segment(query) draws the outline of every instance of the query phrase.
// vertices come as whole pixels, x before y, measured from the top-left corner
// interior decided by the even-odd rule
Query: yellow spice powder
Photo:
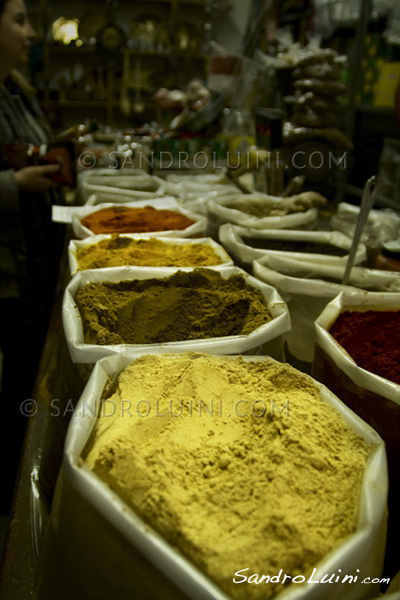
[[[311,378],[288,365],[271,361],[245,361],[240,357],[221,357],[198,353],[186,353],[178,355],[145,355],[127,367],[119,376],[117,389],[109,400],[115,410],[100,415],[84,458],[86,464],[130,506],[235,600],[270,599],[283,589],[282,584],[254,585],[232,583],[236,571],[249,567],[248,575],[254,573],[276,575],[282,568],[284,574],[307,576],[321,559],[354,531],[357,525],[361,484],[367,457],[372,450],[346,423],[336,410],[321,400],[318,389]]]
[[[77,249],[76,256],[79,270],[135,265],[140,266],[158,266],[162,267],[173,266],[215,266],[220,264],[224,261],[215,251],[212,246],[200,243],[186,244],[170,244],[156,238],[148,239],[137,239],[122,237],[114,233],[111,238]],[[227,254],[226,260],[230,259]]]

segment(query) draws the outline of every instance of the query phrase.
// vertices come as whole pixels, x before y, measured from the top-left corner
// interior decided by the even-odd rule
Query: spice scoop
[[[342,282],[343,285],[347,285],[350,277],[351,270],[353,266],[356,254],[362,233],[375,200],[376,191],[378,187],[378,181],[376,176],[372,176],[367,181],[364,188],[359,215],[357,221],[351,248],[349,253],[349,257],[347,262],[345,271]]]

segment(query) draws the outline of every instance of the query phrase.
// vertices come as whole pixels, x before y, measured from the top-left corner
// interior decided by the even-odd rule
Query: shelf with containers
[[[324,39],[324,44],[349,57],[349,66],[344,78],[350,87],[347,100],[338,113],[345,132],[353,140],[354,150],[350,153],[347,172],[343,176],[338,188],[338,199],[358,203],[366,180],[378,172],[380,159],[387,138],[400,139],[400,128],[398,91],[400,83],[400,47],[388,33],[390,25],[390,12],[386,14],[377,12],[377,4],[369,0],[361,0],[354,5],[351,18],[342,18],[339,13],[336,23],[330,22],[334,29]],[[400,209],[399,199],[378,197],[376,202],[378,206]],[[351,3],[331,2],[332,11],[335,6],[344,10],[349,9]]]
[[[106,1],[103,6],[89,2],[85,4],[85,9],[77,2],[52,5],[46,0],[36,11],[34,3],[29,11],[31,19],[39,33],[40,42],[35,50],[36,58],[33,72],[35,84],[39,91],[42,105],[54,128],[63,128],[75,123],[82,117],[82,110],[86,108],[90,116],[110,126],[122,127],[152,119],[160,120],[162,116],[157,105],[153,100],[154,93],[161,87],[184,87],[193,78],[206,79],[208,64],[206,25],[208,17],[207,6],[205,0],[160,0],[133,3],[123,0],[119,3]]]

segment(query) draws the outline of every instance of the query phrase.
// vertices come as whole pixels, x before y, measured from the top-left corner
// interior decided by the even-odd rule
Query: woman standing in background
[[[51,221],[51,204],[61,202],[60,188],[56,187],[49,176],[59,170],[58,165],[30,166],[17,170],[11,168],[7,159],[7,144],[32,144],[36,146],[48,142],[52,139],[51,133],[34,98],[34,91],[16,69],[28,64],[30,48],[35,38],[35,31],[29,21],[23,0],[0,0],[0,347],[3,357],[0,397],[0,417],[3,429],[0,433],[1,441],[8,440],[2,454],[11,465],[1,496],[0,513],[8,512],[11,502],[16,471],[19,461],[25,425],[25,420],[21,413],[22,402],[31,397],[52,304],[62,243],[58,229]]]

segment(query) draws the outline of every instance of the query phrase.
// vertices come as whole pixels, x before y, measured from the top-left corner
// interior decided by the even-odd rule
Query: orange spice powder
[[[164,209],[157,209],[150,206],[134,208],[132,207],[117,206],[98,210],[81,219],[81,224],[96,234],[117,232],[120,233],[137,233],[186,229],[195,222],[182,214],[175,211]]]

